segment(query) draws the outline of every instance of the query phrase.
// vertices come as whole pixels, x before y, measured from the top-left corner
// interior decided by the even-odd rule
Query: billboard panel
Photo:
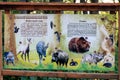
[[[88,15],[66,14],[20,14],[10,15],[6,14],[5,17],[5,27],[4,48],[4,54],[3,52],[4,60],[4,68],[7,69],[22,69],[43,70],[48,70],[52,71],[56,70],[73,71],[115,71],[115,54],[116,54],[115,50],[118,46],[117,47],[116,23],[116,19],[115,15]]]

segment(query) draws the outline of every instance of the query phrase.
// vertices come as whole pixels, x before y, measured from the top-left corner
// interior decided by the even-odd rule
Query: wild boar
[[[61,50],[57,50],[56,52],[53,52],[52,56],[52,60],[50,61],[55,62],[56,62],[56,64],[60,66],[64,66],[65,63],[66,68],[68,63],[69,57],[69,55],[65,52]]]

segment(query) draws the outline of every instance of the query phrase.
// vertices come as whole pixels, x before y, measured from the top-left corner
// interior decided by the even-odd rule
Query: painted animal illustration
[[[114,41],[114,35],[112,34],[110,34],[109,37],[111,41],[111,45],[113,45]]]
[[[95,50],[95,52],[91,54],[87,54],[83,55],[82,60],[82,64],[85,63],[94,64],[98,65],[96,64],[101,61],[104,57],[105,56],[101,53],[97,53]]]
[[[53,33],[56,34],[56,39],[59,43],[60,42],[61,34],[61,32],[60,34],[57,30],[56,32]]]
[[[113,46],[114,42],[113,35],[108,33],[108,32],[104,25],[100,27],[101,37],[101,46],[100,46],[103,52],[106,52],[106,56],[107,54],[111,54],[114,50],[114,46],[113,48],[114,44]]]
[[[52,57],[52,61],[51,59],[52,62],[56,62],[56,64],[60,66],[64,66],[64,64],[67,68],[68,61],[69,59],[69,55],[65,52],[61,50],[57,50],[56,52],[53,52]]]
[[[83,53],[89,51],[90,46],[90,42],[89,42],[83,37],[79,37],[81,38],[72,38],[69,42],[68,47],[70,51],[78,53]]]
[[[53,29],[53,22],[51,20],[50,25],[51,29]]]
[[[69,64],[71,66],[77,66],[78,64],[78,62],[73,60],[72,58],[71,61]]]
[[[15,27],[14,28],[14,33],[18,33],[19,29],[17,26]]]
[[[115,60],[113,55],[111,54],[106,54],[104,57],[103,62],[103,66],[109,68],[111,68],[114,64],[115,61],[113,60]]]
[[[45,45],[45,42],[41,41],[39,41],[36,46],[36,48],[39,58],[39,63],[42,63],[43,57],[43,56],[46,57],[46,51],[48,47],[49,44]]]
[[[105,63],[104,62],[103,66],[109,68],[113,67],[111,66],[113,65],[109,62]]]
[[[30,38],[28,39],[27,40],[27,44],[23,44],[20,40],[19,44],[20,44],[18,51],[18,54],[22,53],[21,56],[22,59],[26,61],[26,55],[29,62],[30,62],[29,56],[30,50],[31,38]],[[23,57],[24,55],[24,59]]]
[[[4,52],[4,60],[8,66],[9,63],[13,63],[11,64],[15,65],[14,60],[14,55],[12,51],[8,52]]]
[[[52,29],[57,26],[51,21],[50,24],[51,29]]]

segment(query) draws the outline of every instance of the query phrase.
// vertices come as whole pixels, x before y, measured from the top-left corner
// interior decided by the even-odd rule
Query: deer
[[[18,51],[18,54],[22,53],[21,56],[21,58],[26,61],[26,55],[29,62],[30,62],[29,56],[30,50],[31,38],[30,38],[28,39],[27,40],[27,44],[23,44],[20,40],[19,44],[20,44]],[[24,55],[24,59],[23,58]]]

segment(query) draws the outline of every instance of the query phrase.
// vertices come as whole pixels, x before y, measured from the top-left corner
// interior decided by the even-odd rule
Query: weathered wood
[[[56,3],[58,2],[54,3],[45,3],[41,2],[37,3],[36,1],[36,3],[30,2],[13,2],[15,3],[11,2],[0,2],[0,9],[3,10],[53,10],[58,11],[63,10],[67,10],[71,11],[69,10],[73,11],[77,10],[80,11],[78,10],[86,11],[90,10],[88,11],[99,11],[97,10],[102,11],[115,11],[119,9],[120,4],[118,3],[112,4],[114,3],[75,3],[77,4],[71,3]]]
[[[3,70],[2,73],[3,75],[7,75],[20,76],[33,76],[48,77],[54,77],[69,78],[90,78],[94,79],[97,78],[112,79],[117,79],[118,78],[118,74],[112,73],[87,73],[73,72],[51,72],[47,71],[49,72],[41,71],[26,71],[14,70],[10,71],[12,70]]]
[[[120,8],[119,6],[118,17],[118,32],[119,30],[118,35],[118,52],[119,50],[118,55],[118,69],[119,79],[117,80],[120,80],[120,50],[119,52],[120,48]]]
[[[3,63],[2,58],[2,11],[0,11],[0,80],[3,80],[3,76],[1,72],[2,72],[3,67],[1,66],[3,66],[2,61]]]

